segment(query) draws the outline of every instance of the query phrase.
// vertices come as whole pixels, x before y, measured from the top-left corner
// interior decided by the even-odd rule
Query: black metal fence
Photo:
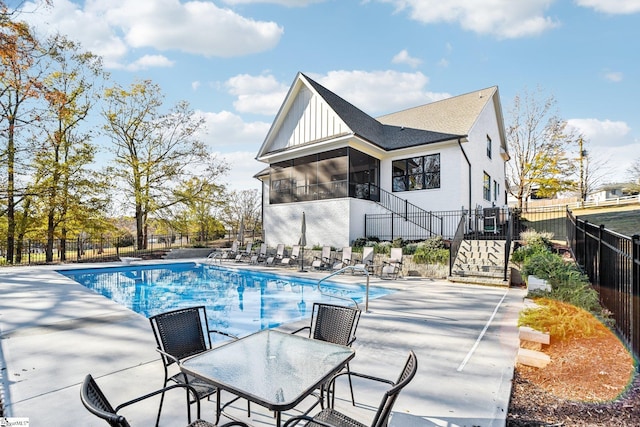
[[[47,243],[46,239],[26,239],[17,243],[12,265],[27,265],[68,262],[100,262],[116,260],[122,256],[148,258],[157,258],[169,251],[170,249],[196,245],[209,246],[209,241],[200,241],[187,235],[175,234],[171,235],[156,235],[148,236],[146,248],[137,249],[133,237],[81,237],[63,240],[58,239],[54,240],[53,249],[51,259],[47,261],[46,252]],[[7,255],[6,242],[0,242],[0,265],[7,265]]]
[[[562,207],[531,209],[523,211],[517,209],[501,208],[481,208],[470,211],[465,210],[455,211],[439,211],[410,214],[371,214],[365,215],[365,237],[391,241],[397,238],[401,238],[405,240],[423,240],[436,235],[441,236],[446,240],[453,240],[462,217],[466,215],[465,230],[465,238],[472,239],[507,239],[508,226],[512,227],[513,238],[518,239],[521,232],[527,230],[543,231],[552,233],[554,240],[566,241],[566,229],[565,222],[567,209]]]
[[[611,312],[619,334],[636,355],[640,355],[640,236],[636,235],[629,237],[607,229],[602,225],[595,225],[574,216],[571,212],[567,212],[566,221],[567,241],[577,262],[584,270],[593,286],[598,292],[602,306]]]

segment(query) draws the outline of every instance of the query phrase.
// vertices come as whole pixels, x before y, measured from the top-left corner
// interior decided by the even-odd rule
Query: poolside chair
[[[331,264],[331,246],[323,246],[322,251],[320,257],[314,256],[314,260],[312,262],[312,268],[319,270],[328,269]]]
[[[313,306],[310,326],[303,327],[292,332],[294,334],[307,330],[310,338],[324,341],[346,346],[351,346],[356,339],[356,331],[361,314],[361,310],[357,308],[332,304],[315,302]],[[355,405],[355,401],[351,384],[351,379],[349,378],[351,390],[352,403]],[[347,363],[346,369],[349,373],[349,366]]]
[[[383,262],[380,277],[385,278],[396,279],[401,272],[402,264],[402,248],[391,248],[391,251],[389,259]]]
[[[191,403],[210,396],[216,392],[215,387],[194,377],[185,374],[179,371],[171,376],[170,371],[173,365],[177,366],[182,359],[201,353],[210,349],[212,344],[211,335],[216,334],[226,338],[237,338],[220,330],[209,329],[205,306],[194,306],[196,307],[183,308],[155,315],[149,318],[157,345],[157,350],[160,354],[164,369],[164,388],[170,381],[179,384],[187,384],[195,389],[197,398],[192,399]],[[159,422],[165,393],[162,391],[161,395],[156,424],[156,427]]]
[[[284,252],[285,246],[284,244],[278,244],[277,247],[275,256],[271,256],[266,259],[266,264],[272,266],[276,264],[276,262],[280,262],[284,256]]]
[[[245,258],[250,258],[252,253],[252,243],[247,243],[247,244],[244,250],[237,253],[235,257],[235,261],[237,262],[241,262]]]
[[[290,266],[295,265],[299,257],[300,253],[300,245],[293,245],[291,253],[286,257],[282,258],[281,262],[280,263],[281,265]]]
[[[235,259],[235,258],[238,253],[238,241],[234,241],[232,244],[231,248],[228,250],[224,250],[220,256],[218,257],[220,261],[225,260],[230,260]]]
[[[374,267],[374,247],[363,247],[362,258],[360,262],[355,264],[354,267],[360,269],[365,270],[368,272],[373,273]]]
[[[345,426],[356,427],[365,427],[368,425],[372,427],[387,427],[391,411],[401,391],[415,376],[418,366],[418,362],[414,352],[410,351],[404,367],[397,381],[393,381],[383,378],[355,372],[350,373],[351,376],[359,377],[368,382],[375,382],[388,384],[390,387],[385,393],[379,405],[376,413],[371,423],[367,424],[350,417],[335,409],[335,390],[336,380],[341,376],[348,373],[343,371],[332,378],[329,385],[333,391],[330,395],[331,399],[328,398],[328,407],[324,409],[313,417],[305,415],[295,416],[287,420],[283,427],[289,427],[297,424],[301,421],[307,421],[307,425],[330,427],[341,427]]]
[[[350,247],[344,247],[342,250],[342,255],[341,260],[334,263],[332,268],[335,272],[335,270],[339,270],[351,264],[352,252],[352,247],[348,246]]]
[[[80,393],[80,397],[83,404],[87,410],[96,416],[106,421],[110,426],[117,427],[130,427],[129,421],[122,415],[117,413],[123,408],[147,399],[176,388],[183,388],[187,390],[187,393],[195,393],[194,387],[184,384],[176,384],[157,390],[121,404],[114,409],[92,376],[89,373],[85,378]],[[191,409],[188,398],[186,399],[188,427],[215,427],[215,425],[200,419],[200,401],[196,400],[197,405],[196,414],[196,420],[191,423]],[[243,426],[248,427],[245,423],[234,421],[217,427]]]
[[[259,251],[251,256],[250,263],[253,264],[258,264],[265,261],[266,259],[267,247],[266,243],[262,243]]]

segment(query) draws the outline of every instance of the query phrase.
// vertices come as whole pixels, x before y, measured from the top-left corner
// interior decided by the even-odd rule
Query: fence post
[[[640,235],[634,234],[632,237],[632,255],[631,262],[632,266],[631,293],[632,291],[631,299],[632,303],[631,314],[632,318],[631,323],[630,339],[632,348],[638,353],[640,348],[640,307],[637,303],[640,299]]]
[[[391,241],[395,240],[394,239],[394,214],[392,211],[391,216]]]
[[[599,227],[598,236],[598,245],[596,261],[598,265],[597,266],[597,277],[598,289],[600,289],[600,285],[601,283],[600,279],[602,276],[602,272],[601,270],[604,263],[602,262],[603,242],[602,236],[604,232],[605,227],[602,223]]]
[[[365,217],[364,220],[364,237],[366,238],[368,236],[367,227],[367,214],[365,214],[364,217]]]

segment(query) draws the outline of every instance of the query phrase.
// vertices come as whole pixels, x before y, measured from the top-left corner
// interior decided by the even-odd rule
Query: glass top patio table
[[[275,330],[263,330],[187,359],[181,363],[181,370],[213,385],[276,412],[277,425],[280,425],[280,412],[293,408],[340,370],[356,355],[352,348]],[[218,417],[220,414],[220,399],[216,399],[218,403]]]

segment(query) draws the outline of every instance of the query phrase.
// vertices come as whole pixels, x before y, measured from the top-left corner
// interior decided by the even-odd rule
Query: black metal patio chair
[[[124,416],[118,413],[121,409],[149,398],[176,388],[183,388],[187,389],[187,393],[195,393],[194,387],[184,384],[174,384],[152,392],[145,395],[123,403],[119,405],[114,409],[98,385],[89,373],[85,378],[80,393],[81,401],[87,410],[96,416],[105,420],[111,427],[130,427],[130,424]],[[191,422],[191,405],[187,396],[187,417],[188,427],[215,427],[215,425],[204,420],[200,419],[200,401],[196,399],[197,406],[196,413],[196,420]],[[225,427],[238,426],[249,427],[245,423],[234,421],[218,427]]]
[[[306,426],[339,427],[386,427],[393,407],[401,390],[413,379],[417,371],[418,365],[417,359],[414,352],[410,351],[408,358],[398,380],[394,382],[390,380],[365,374],[354,372],[349,373],[352,376],[362,378],[366,380],[385,383],[391,386],[385,393],[379,405],[376,413],[371,423],[367,424],[354,419],[335,409],[335,384],[336,380],[339,376],[347,374],[347,372],[340,373],[333,377],[328,386],[334,391],[327,396],[333,396],[328,400],[327,407],[314,416],[301,415],[292,417],[285,423],[283,427],[290,427],[304,421]]]
[[[189,385],[195,389],[197,398],[192,399],[191,403],[200,399],[207,398],[216,392],[215,387],[194,377],[185,374],[179,371],[170,376],[170,370],[173,365],[177,366],[182,359],[201,353],[210,349],[212,344],[211,334],[218,334],[227,338],[236,339],[236,337],[222,331],[209,328],[205,306],[196,306],[195,307],[183,308],[155,315],[149,318],[164,368],[164,388],[170,382]],[[157,426],[160,419],[164,397],[164,391],[161,396],[156,425]]]
[[[315,339],[346,346],[351,346],[356,339],[356,331],[361,314],[361,310],[357,308],[332,304],[315,302],[313,306],[311,321],[310,326],[303,327],[292,332],[295,334],[305,330],[309,330],[309,337]],[[351,384],[351,379],[349,376],[349,380],[351,391],[352,402],[355,406],[355,401]],[[349,373],[349,366],[347,363],[346,369]]]

